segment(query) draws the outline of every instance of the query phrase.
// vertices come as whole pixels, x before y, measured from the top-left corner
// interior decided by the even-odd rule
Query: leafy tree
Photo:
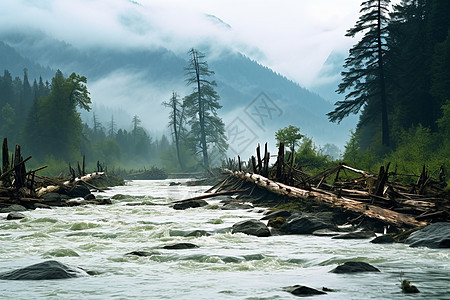
[[[344,64],[346,71],[342,72],[343,80],[339,86],[337,91],[341,94],[348,92],[345,97],[345,101],[337,101],[335,110],[327,114],[331,122],[339,122],[351,113],[358,113],[364,105],[371,104],[375,104],[368,107],[372,109],[371,114],[381,113],[382,135],[382,144],[389,147],[389,137],[388,114],[386,88],[385,65],[385,55],[388,49],[387,38],[388,7],[390,0],[367,0],[362,3],[360,12],[362,14],[354,27],[348,30],[346,36],[353,37],[358,34],[364,33],[362,39],[350,49],[350,53]]]
[[[295,147],[299,145],[300,140],[305,136],[301,134],[300,135],[300,130],[299,128],[292,125],[288,125],[290,126],[280,129],[275,133],[275,137],[278,143],[277,142],[278,147],[280,143],[282,143],[288,146],[290,150],[294,155],[295,151]]]
[[[80,149],[82,126],[81,119],[76,107],[89,110],[91,101],[89,95],[86,85],[87,78],[73,73],[66,79],[59,69],[52,80],[51,91],[49,95],[38,100],[36,112],[33,110],[29,113],[36,114],[34,117],[29,116],[29,120],[37,120],[35,135],[37,133],[39,140],[39,144],[34,146],[34,151],[42,157],[48,154],[53,155],[56,159],[60,159],[68,161],[73,160],[78,158],[80,154]],[[28,131],[26,135],[32,134]]]
[[[204,54],[192,48],[189,52],[190,58],[188,67],[185,68],[186,72],[186,81],[187,85],[194,85],[194,92],[185,98],[184,105],[186,108],[186,115],[190,129],[188,140],[195,153],[201,153],[203,158],[203,167],[209,170],[208,145],[214,146],[220,153],[224,153],[228,147],[226,140],[224,123],[216,111],[222,107],[219,103],[220,97],[214,89],[216,85],[215,81],[210,80],[209,77],[215,73],[208,68]]]

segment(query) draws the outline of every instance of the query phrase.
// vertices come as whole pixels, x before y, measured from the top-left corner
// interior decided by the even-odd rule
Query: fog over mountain
[[[317,94],[327,96],[334,83],[326,72],[318,77],[315,92],[310,91],[250,58],[264,57],[264,53],[259,49],[236,40],[233,36],[232,26],[218,16],[207,14],[191,15],[184,20],[196,17],[197,24],[187,24],[190,30],[194,27],[202,28],[201,34],[185,34],[176,31],[180,26],[167,27],[158,32],[161,21],[157,11],[147,9],[137,2],[115,1],[116,9],[104,8],[101,25],[95,23],[86,10],[86,25],[80,19],[73,23],[75,28],[65,25],[60,28],[49,19],[46,24],[32,26],[22,20],[22,24],[4,27],[0,32],[0,67],[11,71],[12,75],[22,77],[24,68],[28,69],[31,80],[41,75],[48,81],[57,69],[61,69],[66,76],[73,72],[86,76],[93,104],[93,110],[105,127],[113,115],[118,127],[130,128],[132,115],[138,115],[142,120],[142,125],[152,134],[159,135],[163,133],[170,134],[167,128],[168,111],[160,103],[169,99],[173,90],[182,96],[191,92],[192,88],[185,85],[184,76],[188,58],[187,51],[193,46],[205,54],[211,70],[215,71],[215,78],[223,107],[219,112],[225,123],[231,146],[230,155],[251,153],[258,142],[263,143],[267,141],[274,146],[274,131],[291,124],[297,126],[318,144],[333,143],[342,147],[348,138],[349,130],[355,125],[355,120],[345,120],[341,125],[329,124],[325,114],[333,109],[334,99],[324,99]],[[28,9],[48,17],[62,9],[60,5],[53,1],[30,4]],[[92,113],[82,112],[83,120],[91,125]],[[96,1],[100,6],[106,4],[101,1]],[[94,26],[90,35],[89,26]],[[76,6],[71,9],[82,9]],[[236,136],[239,131],[242,137]]]

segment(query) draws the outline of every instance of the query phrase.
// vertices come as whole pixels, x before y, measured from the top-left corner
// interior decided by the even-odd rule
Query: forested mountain
[[[39,72],[39,68],[33,66],[44,65],[54,70],[59,69],[67,76],[74,72],[87,77],[92,100],[92,108],[97,120],[107,129],[113,118],[117,128],[131,128],[129,116],[138,115],[142,121],[142,126],[150,132],[171,134],[166,127],[168,111],[159,104],[170,98],[172,91],[177,91],[182,97],[190,92],[184,81],[187,56],[176,54],[165,48],[147,49],[121,49],[105,46],[90,48],[78,48],[65,42],[54,39],[42,32],[11,32],[0,36],[0,41],[34,64],[27,69]],[[219,113],[223,117],[226,126],[238,124],[234,121],[239,117],[240,126],[248,127],[252,142],[247,145],[232,145],[230,155],[241,154],[246,155],[252,151],[257,142],[263,143],[267,141],[274,146],[274,131],[293,123],[301,128],[302,132],[312,137],[318,144],[333,143],[343,146],[348,137],[352,123],[338,126],[328,122],[325,115],[332,107],[330,103],[317,95],[241,54],[225,48],[218,52],[205,45],[204,53],[213,57],[207,61],[215,73],[214,79],[217,83],[217,90],[221,98],[220,103],[223,107]],[[260,95],[267,96],[273,111],[261,111],[255,116]],[[93,120],[92,112],[82,112],[82,118],[91,128]],[[5,70],[14,63],[13,59],[4,65]],[[269,113],[265,120],[260,116]],[[13,76],[22,76],[22,72]],[[120,109],[124,113],[117,114]],[[44,76],[49,76],[47,71]]]

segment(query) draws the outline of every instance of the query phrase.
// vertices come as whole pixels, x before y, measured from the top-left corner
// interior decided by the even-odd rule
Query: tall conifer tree
[[[388,49],[387,44],[388,7],[390,0],[367,0],[362,3],[362,7],[360,11],[361,15],[354,27],[348,30],[346,36],[355,37],[357,34],[364,33],[362,39],[350,49],[349,55],[345,62],[344,66],[346,70],[342,72],[343,80],[336,91],[342,94],[346,93],[345,100],[336,102],[336,106],[335,110],[327,114],[331,122],[339,122],[352,113],[357,113],[364,107],[369,108],[381,116],[382,144],[388,147],[390,142],[389,136],[388,113],[385,70],[385,55]]]

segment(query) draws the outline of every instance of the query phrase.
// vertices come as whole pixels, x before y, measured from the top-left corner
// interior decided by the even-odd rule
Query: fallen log
[[[427,222],[419,221],[412,217],[401,213],[374,205],[353,200],[346,197],[339,197],[329,192],[325,193],[312,190],[307,190],[291,186],[281,183],[275,182],[261,175],[236,171],[235,172],[227,170],[233,176],[254,184],[270,192],[291,198],[300,198],[326,205],[332,207],[350,211],[364,215],[370,218],[379,220],[384,223],[400,227],[414,227],[427,225]]]

